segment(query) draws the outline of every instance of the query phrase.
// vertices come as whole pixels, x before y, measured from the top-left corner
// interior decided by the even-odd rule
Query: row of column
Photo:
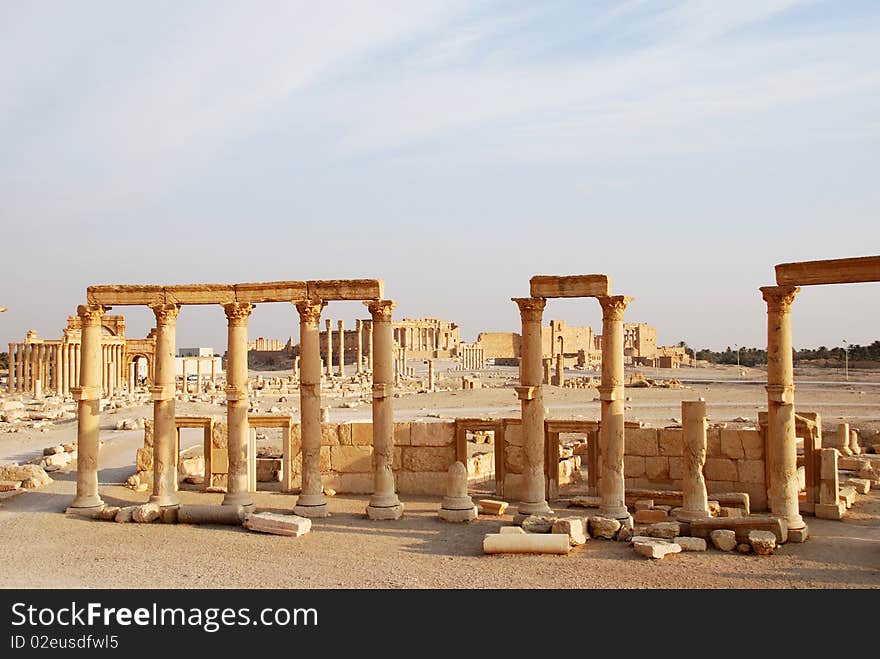
[[[57,395],[67,395],[79,376],[80,344],[59,342],[45,343],[9,343],[9,373],[7,385],[7,393],[26,393],[36,396],[50,389]]]
[[[345,377],[345,336],[344,323],[341,319],[337,321],[336,339],[333,338],[333,325],[332,320],[326,318],[326,341],[324,366],[327,377],[332,377],[336,375],[340,377]],[[366,370],[373,370],[373,335],[370,327],[367,327],[367,342],[365,347],[363,339],[365,324],[359,318],[356,322],[356,373],[361,375],[364,371],[364,353],[366,347]]]
[[[394,340],[398,347],[416,351],[425,351],[448,350],[450,346],[451,333],[435,327],[410,327],[405,326],[393,328]]]
[[[602,371],[599,393],[601,409],[599,444],[599,480],[600,514],[618,519],[630,518],[625,503],[623,459],[624,450],[624,377],[623,324],[624,311],[632,298],[621,296],[599,296],[598,300],[603,310]],[[518,510],[519,516],[550,512],[545,496],[544,467],[544,453],[545,449],[542,356],[542,315],[547,301],[543,297],[511,298],[519,307],[522,324],[522,345],[520,369],[520,386],[515,388],[522,407],[524,463],[524,482],[522,502]]]
[[[372,407],[373,427],[373,492],[366,510],[370,518],[399,518],[404,508],[397,497],[392,468],[394,440],[391,319],[394,302],[387,300],[365,302],[372,316],[371,339],[376,351],[373,363]],[[327,303],[319,299],[295,303],[300,317],[300,386],[302,461],[302,489],[294,510],[298,514],[310,517],[327,516],[327,506],[320,473],[321,419],[320,383],[322,378],[319,333],[320,312]],[[88,512],[104,506],[98,491],[99,408],[101,394],[101,321],[105,307],[81,305],[78,310],[82,326],[82,367],[79,387],[72,388],[78,409],[77,494],[69,509],[73,512]],[[177,506],[177,436],[175,424],[175,366],[176,320],[181,306],[172,303],[152,306],[156,318],[155,383],[150,389],[154,404],[154,485],[150,500],[164,507]],[[228,320],[227,384],[228,466],[227,489],[223,505],[253,506],[247,478],[248,461],[247,320],[254,306],[248,302],[223,305]]]
[[[458,353],[461,359],[460,366],[460,370],[480,370],[484,368],[485,364],[484,353],[484,349],[475,344],[465,344],[461,343],[458,348]]]

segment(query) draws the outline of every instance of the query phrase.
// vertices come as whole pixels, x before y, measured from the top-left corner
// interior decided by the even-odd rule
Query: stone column
[[[392,469],[394,446],[394,425],[392,371],[393,348],[391,316],[395,303],[389,299],[364,302],[371,314],[373,342],[376,352],[373,367],[372,403],[373,447],[372,465],[373,469],[373,491],[366,509],[369,519],[399,519],[403,513],[403,505],[396,494],[395,481]]]
[[[434,360],[429,357],[427,367],[428,365],[428,389],[431,393],[435,391],[435,379]]]
[[[134,393],[136,385],[137,377],[137,369],[138,361],[136,357],[129,364],[129,394]]]
[[[22,392],[25,390],[24,383],[25,355],[24,345],[20,343],[17,346],[17,354],[18,358],[17,362],[16,385],[16,392]]]
[[[550,358],[546,358],[542,360],[543,364],[543,379],[542,383],[545,385],[551,385],[551,364],[552,360]]]
[[[768,495],[771,512],[786,518],[790,532],[789,541],[803,541],[806,537],[806,526],[799,512],[794,400],[793,363],[791,327],[791,305],[800,288],[791,286],[768,286],[760,288],[768,309],[768,383],[766,387],[768,394],[768,421],[766,442],[767,454]]]
[[[330,319],[326,319],[325,324],[326,322],[326,374],[328,378],[332,378],[333,374],[333,367],[332,362],[333,362],[332,339],[332,322]]]
[[[681,401],[681,409],[684,471],[682,484],[683,496],[683,504],[676,518],[685,522],[710,516],[706,486],[703,470],[707,454],[707,433],[706,402],[701,401]]]
[[[520,522],[526,517],[533,514],[552,513],[545,498],[544,456],[545,452],[544,421],[544,408],[542,390],[542,356],[541,323],[546,300],[542,298],[511,298],[518,305],[521,316],[522,329],[520,373],[520,386],[515,388],[522,407],[522,426],[524,461],[523,472],[524,479],[521,500],[515,520]]]
[[[356,372],[359,376],[363,371],[362,359],[363,361],[362,346],[363,322],[359,318],[356,322]]]
[[[182,376],[182,380],[181,391],[184,395],[188,393],[187,386],[187,359],[183,356],[181,359]]]
[[[153,402],[154,443],[153,448],[153,490],[150,501],[165,507],[178,506],[178,440],[175,420],[176,412],[176,369],[175,364],[176,342],[176,321],[181,306],[174,304],[160,304],[151,307],[156,318],[155,347],[155,379],[150,391]]]
[[[338,324],[337,342],[338,344],[338,355],[339,377],[345,377],[344,358],[345,343],[344,336],[344,322],[339,319]]]
[[[839,451],[842,456],[848,456],[852,455],[852,451],[850,448],[850,430],[849,423],[839,423],[837,429],[837,433],[835,437],[836,441],[834,447]]]
[[[374,361],[373,338],[373,332],[372,321],[370,321],[369,327],[367,331],[368,351],[368,368],[372,373]]]
[[[328,506],[323,490],[320,466],[320,456],[322,432],[321,423],[321,395],[320,318],[321,312],[326,304],[323,300],[308,300],[295,303],[300,318],[300,386],[302,468],[302,484],[301,493],[294,508],[294,513],[303,517],[316,518],[328,516]]]
[[[202,391],[202,370],[201,368],[202,360],[200,356],[197,360],[197,366],[196,370],[197,378],[197,389],[196,393],[200,395]]]
[[[556,385],[560,387],[564,386],[564,356],[560,353],[556,355]]]
[[[101,319],[105,312],[105,307],[80,305],[77,310],[81,323],[82,366],[79,386],[74,389],[74,395],[77,402],[78,427],[77,432],[77,486],[76,497],[67,510],[71,512],[86,513],[98,511],[105,505],[98,492],[98,465],[101,386]]]
[[[11,394],[15,391],[16,371],[16,357],[13,343],[9,343],[8,372],[7,392]]]
[[[66,366],[64,392],[65,396],[69,393],[71,388],[75,384],[74,375],[74,345],[68,342],[65,347],[66,357]]]
[[[247,328],[248,318],[255,305],[248,303],[231,303],[223,305],[228,321],[228,330],[227,385],[228,465],[227,492],[222,503],[226,505],[254,506],[248,485],[248,462],[249,428],[247,415],[249,406],[248,391],[248,372],[247,355],[248,351]]]
[[[80,383],[81,372],[82,350],[82,340],[81,338],[80,343],[74,344],[74,372],[73,383]]]
[[[619,296],[602,296],[597,298],[603,311],[602,360],[601,382],[599,388],[601,410],[600,429],[600,479],[599,483],[600,503],[600,515],[621,520],[631,520],[625,503],[624,460],[625,439],[624,432],[624,360],[623,322],[624,312],[633,297]]]

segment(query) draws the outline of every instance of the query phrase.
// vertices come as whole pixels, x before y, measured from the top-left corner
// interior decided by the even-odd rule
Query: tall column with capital
[[[375,300],[364,303],[372,315],[372,324],[373,346],[376,352],[373,360],[372,409],[373,435],[373,453],[372,457],[373,477],[373,492],[366,509],[369,519],[399,519],[403,513],[403,505],[396,494],[395,481],[392,469],[394,446],[394,430],[392,370],[393,354],[392,324],[391,319],[395,303],[390,300]]]
[[[227,492],[222,503],[228,505],[253,506],[253,500],[248,486],[249,442],[249,426],[247,417],[249,405],[247,385],[248,375],[248,366],[247,362],[248,344],[247,329],[248,319],[255,305],[237,302],[223,305],[228,320],[227,371],[226,396],[227,394],[228,461]]]
[[[356,345],[356,372],[359,376],[363,371],[363,367],[362,363],[363,357],[362,353],[363,349],[362,345],[363,325],[362,320],[358,319],[356,321],[356,338],[357,336]]]
[[[515,519],[519,521],[532,514],[552,513],[545,498],[544,458],[545,450],[544,421],[544,410],[542,386],[542,355],[541,322],[546,299],[537,297],[511,298],[518,306],[521,316],[522,330],[520,370],[520,386],[515,388],[522,407],[522,426],[524,459],[523,474],[524,479],[521,500]]]
[[[56,396],[62,396],[62,351],[63,345],[60,343],[53,346],[53,354],[54,358],[53,365],[53,385]]]
[[[332,322],[330,319],[326,319],[326,361],[325,365],[327,378],[332,378],[333,374],[333,369],[332,364],[333,360],[332,341]]]
[[[324,494],[320,469],[320,454],[322,434],[321,421],[321,374],[320,337],[320,314],[327,302],[320,300],[308,300],[295,303],[300,317],[300,355],[299,359],[300,377],[301,440],[302,460],[302,488],[293,513],[304,517],[313,518],[327,517],[329,513],[326,498]]]
[[[338,357],[339,377],[345,377],[344,354],[345,349],[344,330],[344,322],[339,319],[338,324],[337,342],[338,344]]]
[[[89,513],[100,509],[105,505],[98,492],[98,463],[101,386],[101,319],[105,312],[105,307],[80,305],[77,310],[81,323],[81,334],[82,356],[79,387],[74,388],[74,395],[77,402],[77,484],[76,497],[67,510],[71,512]]]
[[[373,368],[373,334],[372,321],[368,321],[370,326],[367,329],[367,345],[368,349],[367,362],[368,371],[372,372]]]
[[[786,518],[789,529],[800,533],[789,534],[789,540],[801,541],[806,538],[806,525],[799,512],[794,400],[794,389],[791,321],[791,305],[800,288],[792,286],[767,286],[760,289],[767,304],[768,322],[768,337],[767,350],[768,366],[767,377],[768,407],[766,447],[767,455],[768,495],[771,512]]]
[[[8,365],[7,392],[11,394],[15,391],[16,369],[16,364],[15,345],[9,342]]]
[[[155,377],[153,385],[150,389],[153,402],[154,441],[153,448],[153,493],[149,500],[165,507],[178,506],[178,445],[175,419],[176,411],[176,369],[175,364],[176,342],[176,321],[181,306],[174,304],[159,304],[151,307],[156,318],[155,347]]]
[[[600,515],[621,520],[630,520],[625,501],[624,462],[625,436],[624,423],[624,352],[623,325],[624,311],[633,298],[617,295],[597,297],[603,311],[602,364],[601,380],[599,388],[601,410],[599,443],[600,453],[599,491],[600,497]]]
[[[19,343],[17,346],[17,352],[18,358],[17,362],[16,383],[16,392],[24,392],[24,385],[25,353],[23,344]]]

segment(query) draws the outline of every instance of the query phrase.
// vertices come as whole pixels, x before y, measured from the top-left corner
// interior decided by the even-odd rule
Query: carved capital
[[[295,303],[298,312],[302,323],[307,324],[318,325],[322,309],[326,306],[326,302],[322,300],[303,300]]]
[[[546,305],[546,299],[538,297],[527,297],[525,298],[510,298],[518,305],[520,312],[522,321],[527,322],[536,322],[540,323],[542,320],[543,312]]]
[[[628,305],[635,298],[619,295],[613,296],[598,296],[597,298],[603,311],[603,320],[622,321],[624,317],[625,310]]]
[[[392,317],[392,311],[395,306],[395,302],[391,300],[372,300],[363,302],[370,312],[374,322],[390,322]]]
[[[226,314],[229,326],[246,326],[248,318],[255,307],[252,303],[235,302],[222,305]]]
[[[176,319],[180,310],[180,305],[172,304],[159,304],[151,306],[157,321],[157,325],[172,325],[176,323]]]
[[[794,286],[766,286],[760,288],[763,298],[767,304],[768,312],[774,312],[789,313],[791,305],[801,288]]]
[[[100,327],[102,318],[109,307],[105,307],[100,305],[79,305],[77,308],[77,314],[80,318],[82,327]]]

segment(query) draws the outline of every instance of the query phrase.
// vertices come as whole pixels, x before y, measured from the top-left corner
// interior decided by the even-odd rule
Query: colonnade
[[[329,378],[334,376],[345,377],[346,373],[346,331],[342,320],[336,321],[336,331],[333,330],[333,321],[325,318],[324,374]],[[372,369],[373,356],[371,320],[356,319],[355,338],[355,372],[359,375]],[[352,333],[349,329],[349,338]]]
[[[481,370],[485,367],[484,349],[476,343],[470,344],[461,343],[458,347],[458,352],[460,359],[460,370]]]

